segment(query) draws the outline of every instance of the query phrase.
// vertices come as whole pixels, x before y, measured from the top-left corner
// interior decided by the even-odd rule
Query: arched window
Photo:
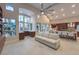
[[[8,3],[7,5],[6,3],[6,10],[8,11],[12,11],[13,12],[14,11],[14,7],[12,3]]]
[[[19,8],[19,32],[30,31],[34,31],[36,27],[34,27],[35,23],[34,25],[34,19],[32,18],[33,12],[29,10],[23,8]]]

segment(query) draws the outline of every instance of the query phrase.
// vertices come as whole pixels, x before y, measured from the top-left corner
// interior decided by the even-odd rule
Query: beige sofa
[[[41,32],[43,33],[37,33],[35,39],[35,40],[40,42],[48,46],[57,50],[60,46],[60,40],[58,35],[54,33],[53,34],[51,33],[45,33]]]

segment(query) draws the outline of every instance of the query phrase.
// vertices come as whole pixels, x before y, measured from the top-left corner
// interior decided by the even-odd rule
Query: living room
[[[1,28],[0,35],[0,54],[3,55],[47,55],[64,54],[79,54],[79,45],[78,47],[79,41],[79,13],[78,8],[79,10],[79,4],[77,3],[0,3],[0,7],[1,11],[0,10],[1,16],[0,14],[1,18],[1,23],[2,21],[0,28]]]

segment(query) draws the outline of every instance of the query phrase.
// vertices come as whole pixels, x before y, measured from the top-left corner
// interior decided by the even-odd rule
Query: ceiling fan
[[[38,18],[38,22],[41,23],[47,23],[48,24],[49,23],[49,19],[47,15],[46,16],[46,12],[45,12],[43,7],[43,3],[39,4],[41,5],[41,11],[40,9],[41,14],[40,12],[40,17]]]
[[[43,14],[47,16],[50,21],[52,19],[48,16],[52,16],[51,17],[53,16],[52,11],[53,13],[54,9],[50,9],[53,5],[57,5],[55,4],[53,4],[45,8],[44,9],[44,4],[43,3],[39,4],[41,5],[41,14]]]

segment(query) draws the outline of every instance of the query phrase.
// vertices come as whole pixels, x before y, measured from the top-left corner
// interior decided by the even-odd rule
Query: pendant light
[[[49,24],[49,20],[47,16],[46,16],[44,11],[43,8],[43,3],[41,3],[41,13],[39,18],[38,19],[37,23],[42,23]]]

